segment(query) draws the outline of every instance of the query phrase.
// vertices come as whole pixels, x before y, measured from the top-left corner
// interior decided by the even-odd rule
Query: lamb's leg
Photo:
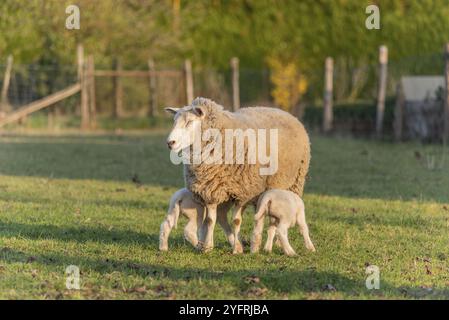
[[[264,217],[263,215],[260,219],[256,220],[255,225],[252,236],[251,243],[251,253],[257,253],[259,250],[262,239],[262,236],[264,224]]]
[[[314,253],[316,250],[310,238],[308,226],[305,219],[305,215],[304,206],[302,206],[299,211],[297,215],[297,225],[298,223],[300,233],[302,234],[304,239],[306,248]]]
[[[160,227],[159,242],[159,251],[168,251],[168,239],[171,231],[173,227],[175,227],[177,219],[180,213],[180,208],[178,200],[172,198],[170,203],[169,210],[167,214],[166,218],[162,223]]]
[[[288,238],[288,225],[281,223],[278,224],[276,231],[278,236],[281,242],[284,253],[289,256],[293,256],[297,254],[295,252],[294,250],[289,243]]]
[[[198,243],[199,249],[203,251],[203,252],[207,252],[213,249],[213,237],[214,229],[217,218],[217,204],[211,204],[206,206],[206,217],[203,226],[205,226],[205,233],[204,231],[205,237],[204,242],[200,242]]]
[[[198,245],[197,227],[198,227],[196,219],[196,217],[192,218],[190,218],[184,229],[184,235],[185,239],[195,247]]]
[[[166,220],[164,220],[160,227],[159,242],[159,250],[162,251],[168,251],[168,238],[171,230],[170,223]]]
[[[243,253],[243,247],[239,237],[240,229],[241,228],[242,216],[243,206],[239,205],[236,205],[234,209],[233,217],[234,231],[234,239],[233,252],[234,254],[238,254]]]
[[[272,223],[271,223],[267,231],[267,240],[265,244],[264,251],[271,253],[273,245],[273,241],[275,236],[276,230],[276,225]]]
[[[223,229],[225,233],[227,239],[231,246],[235,245],[234,244],[234,235],[231,227],[228,221],[227,216],[227,212],[221,211],[220,210],[217,214],[217,220],[220,225]]]

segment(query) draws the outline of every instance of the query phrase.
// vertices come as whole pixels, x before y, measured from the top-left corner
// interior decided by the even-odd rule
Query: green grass
[[[126,116],[118,119],[113,117],[113,116],[101,114],[97,116],[97,129],[104,131],[129,130],[143,130],[147,129],[164,128],[166,129],[172,127],[172,117],[164,113],[163,113],[153,117],[137,116]],[[9,124],[5,127],[16,131],[21,130],[28,132],[31,130],[49,129],[48,114],[42,111],[31,115],[22,124],[15,123]],[[65,131],[70,130],[79,129],[81,125],[81,120],[80,116],[72,115],[59,115],[55,117],[54,122],[51,128],[54,131],[60,130]]]
[[[170,239],[170,252],[162,253],[157,251],[159,226],[165,215],[170,195],[183,185],[182,170],[170,163],[164,141],[165,133],[158,132],[136,135],[0,136],[0,298],[77,299],[231,298],[318,299],[332,299],[449,298],[449,154],[439,147],[414,144],[397,145],[360,140],[312,136],[312,159],[310,177],[306,187],[306,213],[317,252],[313,254],[306,251],[297,230],[289,230],[292,244],[299,256],[291,258],[284,256],[277,247],[272,254],[232,255],[222,231],[217,227],[215,236],[216,248],[210,254],[200,254],[184,241],[182,235],[183,218]],[[369,291],[365,287],[365,269],[370,263],[380,267],[381,289]],[[81,269],[81,290],[66,290],[65,267],[76,264]],[[249,240],[252,224],[248,213],[242,228],[244,238]],[[332,285],[336,290],[326,290],[326,285]],[[435,160],[434,169],[431,163],[432,156]]]

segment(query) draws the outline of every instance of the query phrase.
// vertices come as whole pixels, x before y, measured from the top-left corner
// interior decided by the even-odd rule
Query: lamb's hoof
[[[264,252],[268,254],[271,254],[272,253],[272,249],[266,248],[264,248]]]
[[[159,251],[163,252],[167,252],[168,251],[168,247],[161,247],[160,246]]]
[[[312,252],[316,252],[316,250],[314,246],[315,245],[312,245],[305,247]]]
[[[292,257],[296,256],[296,252],[294,251],[289,251],[285,252],[286,255],[290,257]]]
[[[237,244],[235,244],[233,250],[233,254],[242,254],[243,252],[243,248],[241,244],[239,243]]]

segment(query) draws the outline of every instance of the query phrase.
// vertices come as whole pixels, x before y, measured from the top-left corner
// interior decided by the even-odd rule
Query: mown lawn
[[[449,298],[449,153],[436,146],[403,145],[339,138],[312,137],[312,164],[305,197],[306,213],[317,252],[313,254],[306,251],[297,230],[290,230],[291,241],[298,253],[298,257],[288,258],[276,248],[272,254],[243,255],[233,256],[220,228],[216,228],[216,249],[210,254],[199,254],[182,239],[183,219],[172,235],[169,252],[161,253],[157,251],[159,226],[165,215],[170,195],[183,185],[180,167],[171,165],[164,141],[165,132],[156,132],[137,135],[105,136],[98,135],[32,136],[0,136],[0,298],[98,299],[213,298],[335,299]],[[380,267],[380,290],[367,290],[365,286],[365,267],[371,264]],[[81,290],[67,290],[65,270],[68,265],[77,265],[81,272]],[[243,237],[249,239],[252,224],[249,213],[243,223]]]

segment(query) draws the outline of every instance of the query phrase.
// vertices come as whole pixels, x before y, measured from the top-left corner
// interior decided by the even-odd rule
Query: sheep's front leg
[[[228,221],[227,215],[227,211],[219,211],[217,214],[217,218],[218,222],[223,229],[225,233],[227,239],[231,246],[235,245],[234,244],[234,235],[231,227]]]
[[[264,224],[264,217],[263,215],[260,219],[256,220],[255,226],[253,232],[251,242],[251,253],[257,253],[259,250],[262,239],[262,235]]]
[[[204,236],[204,241],[200,241],[198,245],[199,249],[203,251],[203,252],[207,252],[213,249],[213,237],[214,229],[217,218],[217,204],[208,204],[206,207],[206,217],[203,224],[203,232],[201,232],[202,236]]]
[[[234,211],[233,215],[234,233],[234,240],[233,253],[236,254],[243,253],[243,247],[239,237],[240,229],[241,228],[242,216],[243,206],[239,205],[236,205]]]

